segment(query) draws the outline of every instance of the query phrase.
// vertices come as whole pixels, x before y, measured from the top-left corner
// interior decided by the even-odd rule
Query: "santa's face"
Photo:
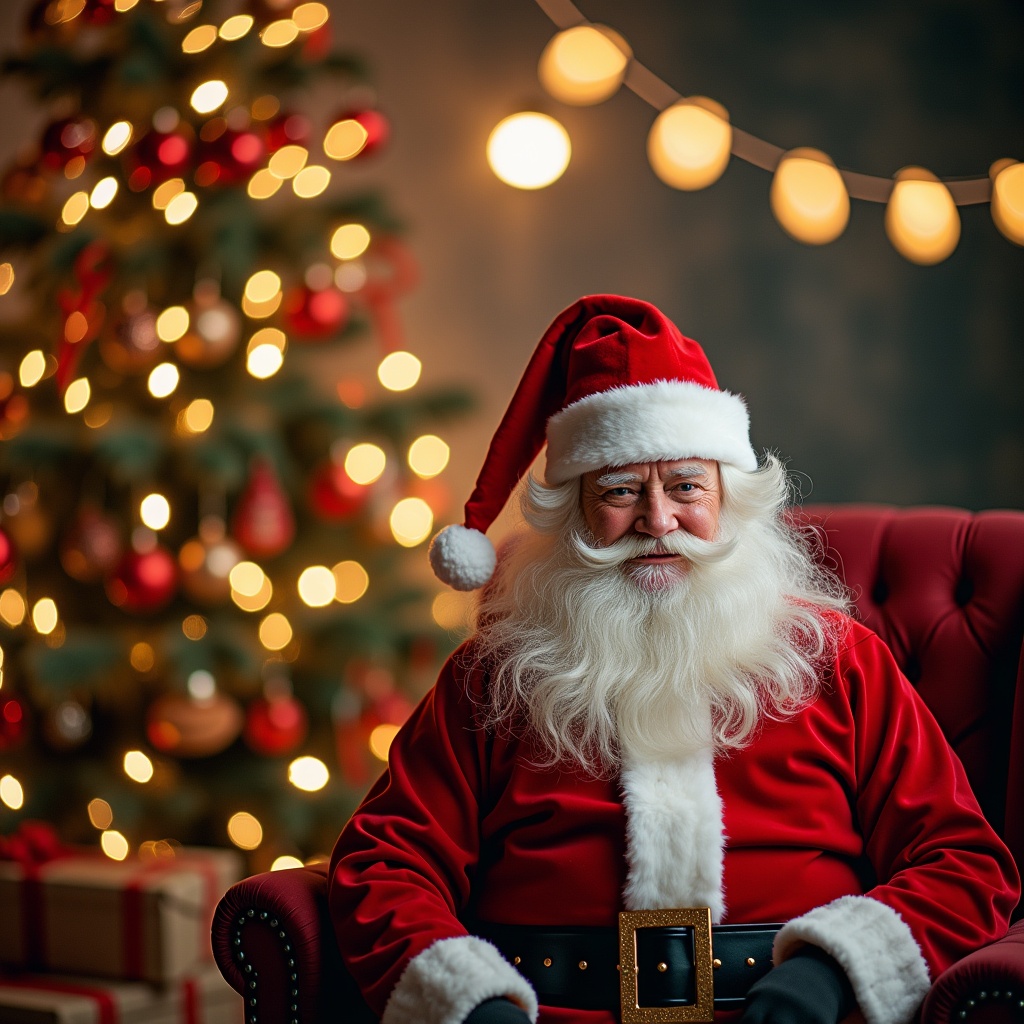
[[[607,547],[624,538],[641,537],[658,540],[680,531],[706,541],[716,538],[721,506],[721,488],[718,464],[714,460],[689,459],[633,464],[590,472],[581,477],[581,507],[584,519],[596,546]],[[651,553],[628,559],[622,567],[646,589],[662,589],[685,575],[688,563],[683,555],[655,547]]]

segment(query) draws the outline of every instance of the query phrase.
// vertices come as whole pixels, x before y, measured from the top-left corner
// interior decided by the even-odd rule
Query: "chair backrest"
[[[813,529],[823,563],[834,569],[852,590],[860,618],[887,642],[902,669],[932,711],[963,764],[988,820],[1006,841],[1019,868],[1024,869],[1024,511],[972,512],[950,508],[851,505],[807,505],[794,513],[794,520]]]

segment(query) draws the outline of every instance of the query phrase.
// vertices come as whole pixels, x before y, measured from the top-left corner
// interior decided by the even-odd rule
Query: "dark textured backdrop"
[[[449,480],[460,503],[470,486],[494,426],[540,333],[559,310],[585,292],[622,291],[654,301],[706,347],[723,385],[748,396],[756,446],[776,448],[812,483],[814,499],[946,503],[975,507],[1024,506],[1024,252],[997,233],[986,206],[962,208],[962,240],[952,257],[935,268],[913,267],[894,252],[883,233],[883,207],[855,201],[846,235],[826,248],[801,247],[776,226],[768,205],[769,174],[736,161],[706,192],[680,194],[660,184],[645,162],[645,137],[654,112],[628,91],[595,108],[568,108],[543,99],[535,74],[536,59],[554,28],[532,0],[332,0],[336,38],[366,52],[395,131],[394,144],[373,168],[339,170],[338,175],[383,179],[424,267],[424,281],[405,307],[410,346],[424,357],[426,384],[455,376],[478,391],[482,405],[472,421],[448,433],[455,449]],[[683,94],[706,94],[725,104],[735,125],[787,148],[806,144],[826,150],[840,166],[883,175],[916,163],[946,177],[981,174],[999,157],[1024,158],[1024,9],[1018,0],[829,0],[685,2],[681,0],[581,0],[583,12],[620,30],[644,62]],[[502,116],[537,102],[561,119],[573,136],[574,159],[562,180],[539,193],[514,192],[489,174],[482,154],[488,132]],[[0,157],[5,160],[37,132],[41,118],[18,85],[0,83]],[[11,0],[0,6],[0,46],[12,47],[28,3]]]

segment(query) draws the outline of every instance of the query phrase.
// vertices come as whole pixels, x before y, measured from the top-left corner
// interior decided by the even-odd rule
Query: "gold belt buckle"
[[[682,1024],[686,1022],[712,1022],[714,1018],[714,994],[711,937],[711,913],[708,907],[619,912],[620,1002],[622,1024]],[[653,927],[690,927],[693,933],[695,981],[695,1002],[684,1006],[662,1007],[639,1006],[638,998],[638,976],[636,933],[638,929]]]

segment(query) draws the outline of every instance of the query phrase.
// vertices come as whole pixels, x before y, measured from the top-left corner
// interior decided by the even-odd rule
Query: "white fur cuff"
[[[773,956],[776,964],[784,960],[805,943],[816,945],[831,955],[847,974],[867,1024],[905,1024],[911,1020],[930,987],[928,967],[909,927],[895,910],[868,896],[844,896],[788,922],[775,937]]]
[[[523,1008],[532,1021],[536,1021],[538,1010],[537,998],[530,984],[502,956],[492,944],[473,935],[438,940],[411,960],[402,974],[390,997],[380,1024],[460,1024],[476,1006],[488,999],[498,997],[508,998]]]

